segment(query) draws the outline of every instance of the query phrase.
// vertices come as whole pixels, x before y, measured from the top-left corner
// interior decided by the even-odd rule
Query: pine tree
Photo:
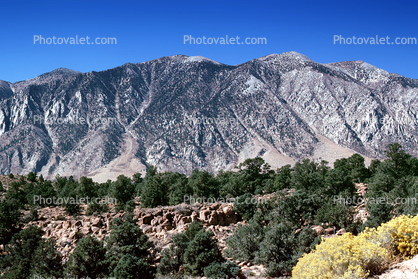
[[[74,251],[70,256],[65,271],[65,275],[69,277],[89,277],[93,279],[103,277],[107,277],[108,273],[108,267],[106,263],[106,250],[103,242],[89,235],[79,240],[76,247]]]

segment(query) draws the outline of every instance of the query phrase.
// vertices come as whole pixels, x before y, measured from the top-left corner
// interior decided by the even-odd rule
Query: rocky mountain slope
[[[248,157],[261,156],[275,168],[304,158],[325,159],[331,161],[357,152],[369,158],[381,158],[387,143],[399,142],[409,154],[418,155],[418,139],[417,135],[418,81],[387,72],[361,61],[320,64],[297,52],[270,55],[235,66],[224,65],[203,57],[172,56],[136,64],[129,63],[107,71],[83,73],[61,68],[29,80],[13,83],[0,81],[0,173],[26,173],[32,171],[51,177],[57,175],[88,175],[99,181],[113,178],[119,174],[143,171],[152,164],[163,170],[177,171],[190,174],[194,168],[205,169],[214,172],[231,168]]]

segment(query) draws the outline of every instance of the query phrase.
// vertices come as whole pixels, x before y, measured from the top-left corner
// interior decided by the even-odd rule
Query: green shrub
[[[87,215],[85,216],[89,216],[95,213],[101,214],[109,211],[109,208],[107,204],[102,204],[94,202],[92,202],[90,203],[89,204],[85,214]]]
[[[243,220],[247,220],[247,221],[251,219],[255,213],[257,209],[257,204],[249,202],[250,201],[254,199],[254,196],[249,193],[240,196],[235,199],[234,204],[234,211],[239,212]]]
[[[35,251],[32,262],[32,269],[31,273],[32,277],[36,275],[40,277],[63,277],[63,273],[64,269],[63,270],[62,256],[60,252],[58,252],[56,242],[54,239],[50,238],[45,241],[42,241]]]
[[[203,268],[207,266],[213,262],[217,262],[222,261],[222,257],[219,249],[216,242],[213,238],[214,234],[211,230],[206,231],[204,230],[200,230],[193,239],[188,245],[185,251],[184,256],[184,264],[183,266],[185,273],[194,276],[203,275]]]
[[[264,232],[262,227],[258,223],[254,222],[250,222],[249,224],[239,225],[231,236],[227,238],[226,242],[227,248],[225,251],[226,256],[234,258],[236,260],[244,261],[253,260],[260,248],[261,243],[264,237]]]
[[[114,183],[112,183],[110,191],[112,197],[116,198],[117,201],[116,210],[122,210],[127,202],[133,199],[135,192],[136,185],[127,177],[123,175],[120,175]]]
[[[218,279],[221,278],[236,278],[240,275],[241,271],[239,267],[236,263],[229,261],[228,261],[221,263],[217,262],[213,262],[204,268],[204,273],[205,277]]]
[[[158,273],[165,275],[170,274],[174,275],[178,273],[180,268],[184,263],[184,254],[189,244],[194,238],[198,232],[203,230],[203,225],[197,221],[193,221],[188,227],[184,233],[180,233],[173,236],[171,242],[169,249],[164,249],[161,253],[161,258],[160,263],[158,266]]]
[[[65,271],[65,275],[69,277],[85,277],[87,276],[93,278],[99,277],[103,277],[107,276],[108,272],[108,267],[106,263],[105,254],[106,256],[106,250],[103,242],[89,235],[79,240],[76,247],[74,251],[70,256]]]
[[[6,255],[2,262],[2,266],[3,270],[8,270],[4,278],[11,279],[25,279],[29,277],[31,269],[32,261],[34,259],[34,255],[35,251],[38,247],[44,240],[42,238],[43,233],[42,229],[34,226],[29,226],[29,227],[15,234],[10,242],[6,247]]]
[[[19,221],[22,214],[19,209],[20,205],[19,201],[13,198],[4,198],[0,203],[0,243],[5,244],[9,242],[14,234],[20,230],[20,223]]]
[[[129,213],[133,213],[135,209],[136,205],[135,201],[133,200],[128,201],[125,205],[124,210],[124,211]]]
[[[261,243],[259,252],[257,253],[256,262],[267,267],[266,276],[276,277],[284,275],[289,275],[293,267],[301,256],[305,253],[310,251],[311,245],[315,241],[316,233],[310,228],[304,228],[296,237],[294,231],[290,225],[291,224],[281,223],[268,228],[264,239]]]
[[[335,226],[337,230],[338,229],[345,228],[345,230],[356,234],[361,227],[362,224],[360,220],[354,221],[355,212],[354,207],[347,205],[344,203],[334,202],[334,199],[329,199],[328,202],[323,205],[317,212],[316,219],[315,218],[316,223],[320,225],[324,223],[328,223],[328,226],[331,227]]]
[[[39,217],[38,210],[36,208],[32,207],[30,210],[30,220],[33,221],[37,221]]]
[[[37,175],[35,174],[37,173],[31,172],[27,175],[27,180],[30,182],[36,182]]]
[[[274,189],[277,191],[292,187],[291,186],[291,176],[292,170],[291,165],[286,165],[282,167],[277,169],[276,171],[276,175],[274,179]]]
[[[62,215],[58,215],[58,217],[57,215],[55,219],[58,221],[65,221],[66,219],[66,217]]]
[[[141,207],[156,207],[162,205],[168,205],[169,200],[168,195],[169,186],[163,180],[160,174],[156,174],[156,175],[146,178],[141,191],[141,195],[140,199],[141,203]]]
[[[107,252],[106,257],[108,266],[110,271],[114,271],[123,255],[129,254],[137,259],[141,261],[141,265],[147,263],[149,267],[154,263],[155,257],[154,247],[152,243],[135,222],[136,220],[132,218],[132,214],[125,214],[124,218],[117,218],[113,220],[112,225],[113,228],[109,236],[106,240],[107,244]]]
[[[151,267],[149,263],[144,260],[144,259],[136,257],[130,254],[125,254],[119,261],[116,267],[113,272],[113,275],[118,279],[135,279],[139,278],[144,279],[151,279],[155,278],[155,268]]]
[[[158,269],[158,273],[165,275],[171,274],[173,275],[177,275],[182,265],[184,269],[184,273],[192,276],[203,275],[203,269],[213,262],[224,262],[215,239],[213,238],[214,234],[211,230],[206,231],[201,223],[195,221],[191,223],[184,233],[177,234],[172,239],[170,247],[171,248],[163,250],[161,254],[162,256]]]

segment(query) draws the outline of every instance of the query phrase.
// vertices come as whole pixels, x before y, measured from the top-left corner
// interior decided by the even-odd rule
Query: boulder
[[[77,220],[74,224],[74,227],[79,227],[83,225],[83,222],[81,220]]]
[[[101,227],[103,225],[102,221],[100,217],[98,217],[94,218],[91,222],[91,225],[97,227]]]
[[[143,217],[142,218],[142,223],[145,224],[150,225],[152,220],[153,220],[154,216],[150,214],[148,214]]]
[[[204,221],[208,221],[208,217],[211,213],[211,211],[209,210],[202,210],[201,212],[200,210],[199,217],[200,220],[206,222]]]
[[[343,234],[347,233],[345,229],[343,228],[339,230],[338,230],[336,234],[337,235],[343,235]]]
[[[318,225],[319,226],[314,226],[311,228],[315,231],[316,231],[317,236],[318,235],[321,235],[324,230],[323,227]]]
[[[228,205],[228,206],[223,207],[222,209],[225,215],[229,216],[234,214],[234,212],[233,207]]]
[[[192,222],[198,220],[198,213],[195,211],[193,211],[191,215]]]
[[[328,228],[323,231],[327,234],[333,234],[334,232],[334,228]]]

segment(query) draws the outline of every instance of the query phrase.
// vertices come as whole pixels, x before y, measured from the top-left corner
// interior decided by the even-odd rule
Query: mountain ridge
[[[418,153],[417,121],[417,107],[418,81],[387,72],[362,61],[350,61],[320,64],[299,53],[290,52],[279,54],[272,54],[233,66],[223,64],[204,57],[179,55],[163,57],[142,63],[128,63],[106,71],[82,73],[61,68],[29,80],[15,83],[0,82],[0,174],[35,171],[49,177],[57,175],[91,175],[97,177],[114,177],[106,173],[107,165],[121,174],[125,167],[127,173],[143,171],[152,164],[161,169],[189,173],[195,168],[216,172],[229,169],[249,157],[262,156],[275,167],[305,158],[334,160],[339,158],[333,150],[343,157],[357,152],[368,158],[368,163],[373,158],[383,158],[385,145],[398,142],[415,157]],[[125,166],[134,166],[134,171]],[[115,161],[121,156],[123,160]]]

